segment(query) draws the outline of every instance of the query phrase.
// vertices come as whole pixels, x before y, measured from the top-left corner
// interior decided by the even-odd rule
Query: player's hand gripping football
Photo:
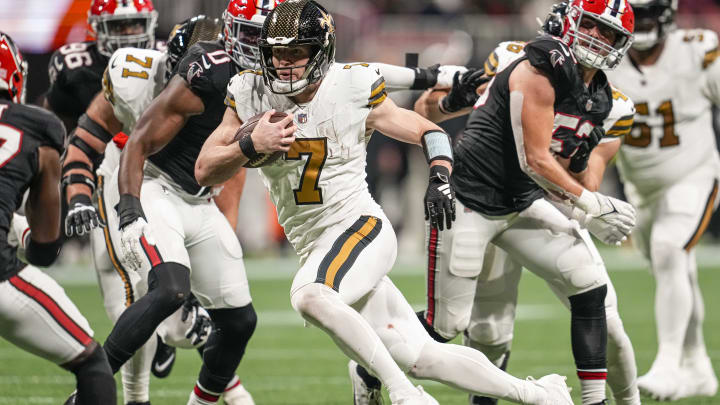
[[[71,198],[67,215],[65,219],[65,233],[69,238],[74,234],[80,236],[99,226],[105,226],[99,219],[98,214],[90,198],[84,194],[77,194]]]
[[[204,343],[207,339],[212,329],[212,322],[208,312],[201,306],[195,297],[192,294],[183,304],[182,308],[181,319],[184,323],[188,324],[188,318],[189,320],[189,326],[185,332],[185,336],[190,342],[195,347]]]
[[[471,69],[461,74],[458,70],[454,75],[452,85],[449,93],[441,101],[442,110],[447,113],[453,113],[465,108],[473,106],[478,98],[477,88],[492,79],[485,75],[484,69]]]
[[[635,225],[636,219],[636,213],[634,207],[629,203],[595,192],[584,190],[581,196],[576,202],[576,206],[584,211],[587,215],[585,225],[588,230],[599,239],[605,243],[619,245],[626,240]]]
[[[147,222],[144,216],[140,202],[138,198],[129,194],[122,194],[118,205],[119,227],[121,234],[121,249],[123,261],[135,271],[139,271],[142,266],[144,253],[143,245],[147,245],[148,248],[155,245],[155,239]]]
[[[263,117],[258,122],[251,135],[253,145],[256,152],[261,153],[271,154],[278,151],[284,152],[288,152],[295,139],[294,133],[297,128],[294,124],[290,125],[293,121],[293,115],[289,115],[277,122],[271,122],[270,118],[275,112],[274,108],[265,113]]]
[[[424,198],[425,208],[425,219],[430,221],[431,227],[443,230],[446,225],[449,230],[456,216],[454,191],[450,183],[450,173],[447,167],[439,165],[430,166],[430,176],[427,190]]]

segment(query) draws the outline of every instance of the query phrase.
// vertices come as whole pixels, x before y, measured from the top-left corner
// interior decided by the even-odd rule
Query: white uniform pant
[[[490,218],[468,209],[458,202],[457,217],[452,229],[443,231],[432,229],[427,233],[428,261],[428,301],[425,316],[428,323],[444,338],[451,339],[469,327],[473,306],[480,305],[477,322],[496,325],[484,331],[484,341],[503,343],[511,339],[517,298],[517,286],[521,275],[520,268],[525,267],[545,280],[557,295],[567,303],[567,297],[585,292],[608,283],[609,279],[601,259],[589,235],[580,229],[577,222],[570,220],[548,202],[542,199],[536,201],[524,211],[502,217]],[[608,297],[610,306],[616,308],[615,293],[609,285]],[[509,260],[507,251],[513,259]]]
[[[22,349],[60,365],[70,362],[83,352],[93,341],[93,332],[87,321],[68,297],[60,285],[38,268],[28,265],[16,275],[7,280],[0,282],[0,336]]]

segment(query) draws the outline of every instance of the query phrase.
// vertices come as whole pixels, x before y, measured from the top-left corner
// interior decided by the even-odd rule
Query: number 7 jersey
[[[625,138],[618,159],[623,181],[629,182],[644,196],[680,181],[690,173],[702,167],[717,171],[720,166],[712,124],[711,104],[719,101],[720,65],[715,61],[718,55],[718,39],[716,33],[706,30],[676,30],[668,35],[661,55],[656,64],[649,66],[637,66],[628,55],[616,70],[608,72],[608,76],[615,86],[635,101],[636,113],[632,130]]]
[[[372,130],[366,127],[365,122],[372,108],[382,102],[386,97],[384,77],[374,67],[363,63],[346,65],[334,63],[329,69],[312,101],[304,105],[297,105],[287,97],[274,94],[265,85],[260,71],[242,71],[230,81],[226,103],[236,111],[241,121],[247,122],[249,118],[273,108],[293,116],[297,128],[295,141],[283,159],[261,169],[263,179],[277,208],[279,222],[302,260],[320,234],[329,227],[351,218],[357,219],[360,215],[381,215],[380,208],[371,197],[365,180],[366,146]]]

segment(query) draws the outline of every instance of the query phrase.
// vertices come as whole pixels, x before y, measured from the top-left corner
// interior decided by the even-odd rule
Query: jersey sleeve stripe
[[[229,107],[236,111],[236,103],[234,99],[233,99],[231,95],[227,95],[224,101],[224,104]]]
[[[381,77],[372,85],[371,89],[371,93],[369,99],[372,99],[379,95],[385,89],[386,85],[384,77]]]
[[[718,47],[717,47],[705,53],[702,66],[703,70],[708,68],[720,55],[720,51],[719,51]]]
[[[605,134],[605,137],[611,137],[613,138],[620,137],[628,135],[631,131],[632,127],[628,127],[627,129],[621,130],[617,130],[613,129],[609,131]]]
[[[498,65],[499,64],[497,55],[495,51],[493,51],[485,62],[484,65],[484,69],[486,73],[488,76],[492,76],[496,74],[496,72]]]

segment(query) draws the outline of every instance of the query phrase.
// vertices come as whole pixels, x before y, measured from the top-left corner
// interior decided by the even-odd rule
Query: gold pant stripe
[[[717,178],[714,182],[712,192],[708,198],[704,212],[700,222],[693,235],[683,248],[687,251],[690,251],[699,241],[701,237],[706,230],[712,216],[715,200],[717,196],[718,190],[718,182]]]
[[[106,226],[103,229],[106,247],[109,257],[114,268],[120,277],[123,283],[126,297],[125,302],[126,307],[130,306],[134,301],[134,294],[127,271],[125,270],[117,256],[116,251],[110,237],[109,225],[107,219],[105,203],[103,197],[103,190],[104,176],[98,176],[98,194],[97,192],[99,213],[101,219]]]
[[[357,244],[371,232],[377,223],[377,219],[373,217],[369,217],[368,221],[364,224],[360,230],[356,232],[347,239],[343,245],[339,253],[335,257],[328,268],[326,278],[325,284],[332,288],[334,287],[335,276],[342,265],[346,261],[350,254]]]

